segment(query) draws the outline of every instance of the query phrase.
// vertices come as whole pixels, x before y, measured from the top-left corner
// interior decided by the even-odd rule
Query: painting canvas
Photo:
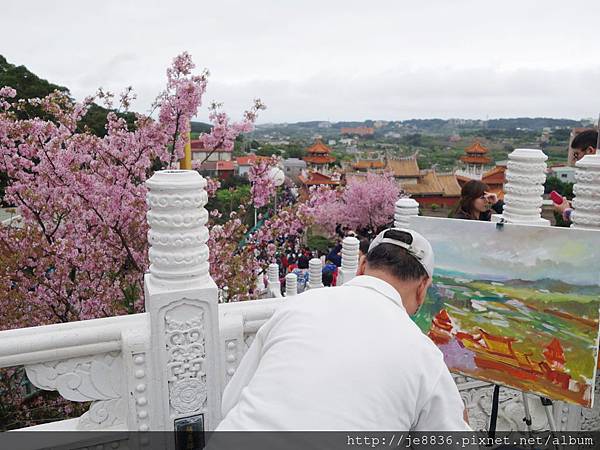
[[[547,397],[588,407],[592,406],[597,361],[600,295],[600,231],[506,224],[498,229],[494,223],[451,219],[416,217],[411,219],[411,227],[420,232],[431,242],[435,253],[435,272],[427,300],[413,320],[440,347],[450,371]]]

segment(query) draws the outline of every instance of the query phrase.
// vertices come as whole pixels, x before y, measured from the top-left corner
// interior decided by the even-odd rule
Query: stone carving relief
[[[188,413],[200,410],[205,407],[207,396],[206,374],[204,370],[204,365],[206,356],[205,347],[204,312],[201,308],[196,307],[194,317],[188,320],[176,320],[172,317],[173,311],[169,312],[165,317],[166,348],[168,356],[167,368],[169,376],[168,380],[170,403],[171,407],[179,414]]]
[[[44,390],[56,390],[63,397],[69,400],[79,402],[93,401],[89,410],[79,418],[78,428],[86,430],[91,429],[100,429],[125,424],[126,410],[126,404],[122,394],[121,379],[123,372],[121,356],[120,352],[111,352],[96,355],[41,363],[25,366],[27,375],[32,384]]]

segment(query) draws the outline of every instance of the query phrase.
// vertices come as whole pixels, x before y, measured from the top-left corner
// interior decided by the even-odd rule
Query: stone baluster
[[[275,263],[271,263],[268,267],[267,273],[268,287],[268,298],[277,297],[282,297],[281,292],[281,284],[279,280],[279,266]]]
[[[394,226],[398,228],[410,228],[409,221],[410,217],[417,216],[419,215],[419,203],[415,200],[411,198],[401,198],[395,202]]]
[[[150,268],[145,277],[145,306],[150,319],[153,377],[139,382],[132,394],[140,397],[139,401],[154,403],[153,414],[148,427],[153,430],[173,430],[175,421],[182,418],[193,418],[202,422],[205,430],[214,429],[220,420],[220,403],[222,379],[218,316],[218,288],[209,273],[208,230],[206,226],[208,214],[204,207],[207,201],[206,180],[195,171],[167,170],[156,172],[146,183],[148,188],[147,201],[150,208],[147,212]]]
[[[288,273],[285,278],[285,296],[288,297],[292,296],[297,295],[298,292],[297,275],[293,273]]]
[[[574,210],[571,217],[572,223],[571,228],[588,229],[600,229],[600,155],[596,154],[585,156],[580,160],[576,164],[577,169],[575,174],[576,180],[573,190],[575,197],[572,203]]]
[[[322,282],[322,264],[319,258],[312,258],[309,262],[309,270],[308,289],[322,288],[324,286]]]
[[[541,210],[543,199],[546,165],[547,156],[540,150],[534,149],[517,149],[509,154],[506,175],[506,183],[504,187],[505,197],[505,202],[503,214],[494,216],[494,221],[498,221],[503,218],[505,222],[510,223],[549,226],[551,222],[541,217]]]
[[[358,270],[359,254],[359,248],[360,242],[356,237],[348,236],[342,240],[342,261],[337,280],[337,286],[341,285],[349,281],[356,276],[357,268]]]

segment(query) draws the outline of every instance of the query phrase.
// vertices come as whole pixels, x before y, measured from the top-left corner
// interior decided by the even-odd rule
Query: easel
[[[498,413],[500,385],[494,385],[494,390],[492,400],[492,406],[490,415],[490,419],[488,431],[488,437],[494,440],[495,436]],[[557,431],[552,408],[553,405],[552,400],[545,397],[538,397],[544,407],[551,434],[552,433]],[[523,419],[527,426],[528,431],[531,432],[532,419],[530,414],[528,394],[524,391],[522,391],[522,399],[524,408],[525,416]]]

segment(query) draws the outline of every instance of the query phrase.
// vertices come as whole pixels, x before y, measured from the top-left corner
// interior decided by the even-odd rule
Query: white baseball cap
[[[379,233],[370,244],[369,251],[381,244],[386,243],[396,245],[406,250],[420,262],[430,278],[432,277],[434,268],[434,253],[429,241],[416,231],[404,228],[389,228]],[[401,233],[390,233],[394,238],[387,233],[393,230]],[[402,236],[402,240],[398,239],[398,235]]]

